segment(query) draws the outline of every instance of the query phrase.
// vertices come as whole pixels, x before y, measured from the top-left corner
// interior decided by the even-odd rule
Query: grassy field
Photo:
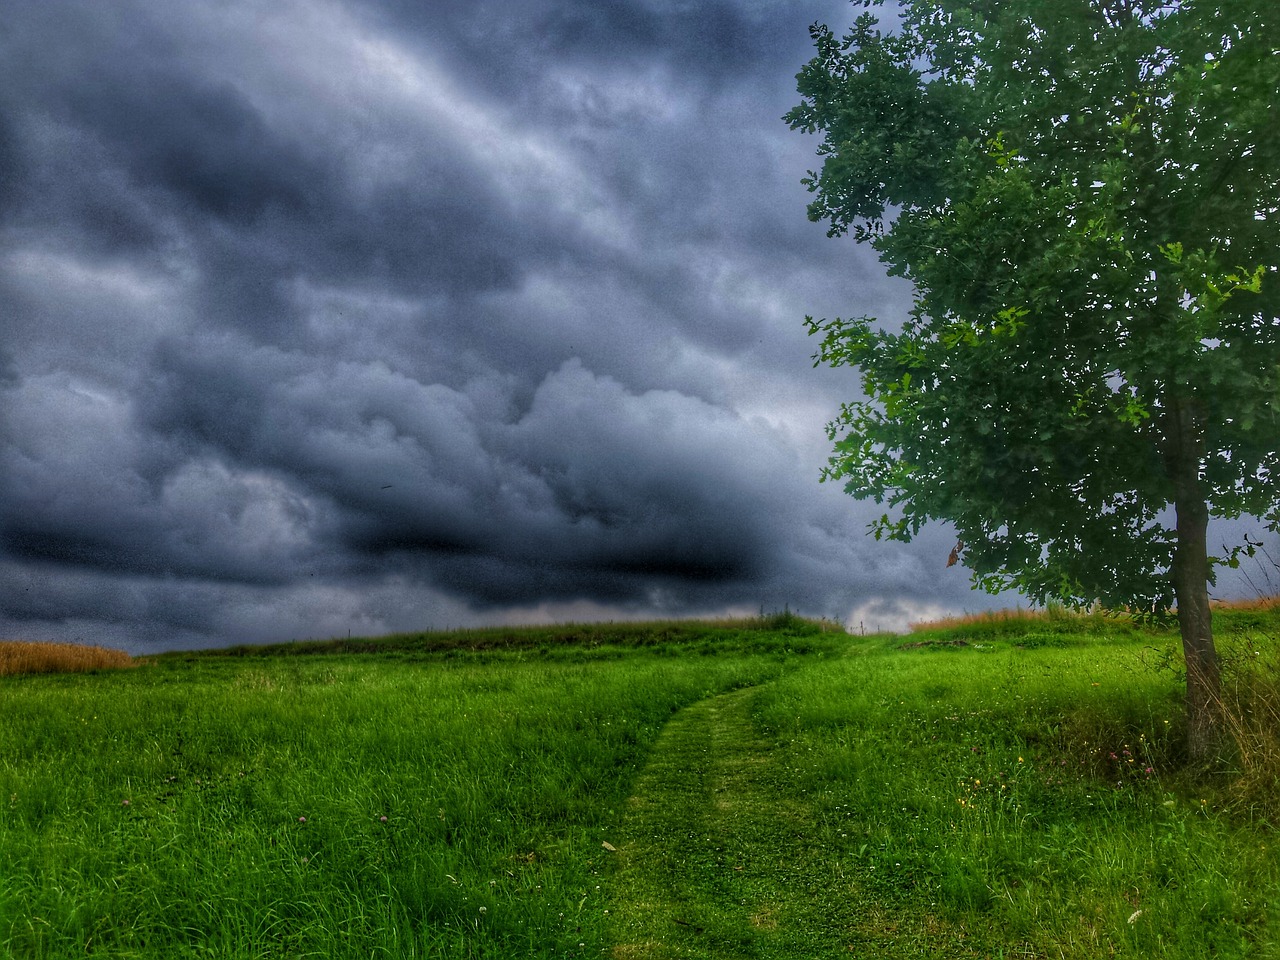
[[[1038,616],[963,620],[905,637],[854,637],[785,615],[746,623],[617,625],[427,634],[158,657],[129,670],[0,676],[0,957],[617,957],[1279,957],[1280,864],[1273,851],[1280,804],[1275,717],[1280,613],[1263,609],[1221,614],[1230,705],[1242,746],[1216,770],[1187,770],[1181,756],[1174,638],[1101,617]]]

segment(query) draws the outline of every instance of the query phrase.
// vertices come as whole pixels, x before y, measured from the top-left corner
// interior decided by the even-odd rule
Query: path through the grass
[[[881,904],[859,881],[857,860],[824,845],[815,834],[813,814],[796,783],[796,756],[760,736],[751,720],[751,701],[759,688],[748,688],[698,702],[672,718],[635,785],[618,837],[616,870],[611,882],[610,931],[613,960],[721,960],[731,958],[919,957],[923,948],[938,957],[974,957],[967,944],[934,918]]]
[[[805,926],[818,901],[838,895],[841,877],[828,876],[824,890],[807,889],[817,878],[799,873],[811,857],[800,855],[807,845],[807,820],[783,782],[787,773],[776,764],[771,745],[757,736],[749,715],[752,687],[699,702],[672,719],[639,778],[623,824],[611,919],[615,958],[663,958],[796,956],[795,949],[812,946],[813,928],[797,942],[795,925]]]

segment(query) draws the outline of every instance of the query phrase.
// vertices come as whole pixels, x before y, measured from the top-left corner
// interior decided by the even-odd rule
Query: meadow
[[[692,957],[1280,957],[1276,716],[1280,615],[1274,606],[1219,614],[1236,746],[1214,769],[1190,769],[1182,756],[1175,635],[1119,620],[1062,614],[964,619],[903,636],[855,636],[786,614],[739,623],[612,625],[421,634],[160,656],[90,673],[23,673],[0,677],[0,956],[19,958],[122,957]]]

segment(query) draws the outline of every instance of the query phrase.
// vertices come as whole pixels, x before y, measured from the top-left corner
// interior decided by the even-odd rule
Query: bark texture
[[[1186,708],[1189,757],[1198,763],[1214,759],[1223,744],[1220,667],[1214,641],[1208,590],[1211,573],[1208,557],[1207,528],[1210,513],[1199,481],[1203,444],[1202,424],[1194,401],[1174,400],[1166,414],[1165,463],[1173,486],[1176,515],[1176,544],[1171,573],[1186,667]]]

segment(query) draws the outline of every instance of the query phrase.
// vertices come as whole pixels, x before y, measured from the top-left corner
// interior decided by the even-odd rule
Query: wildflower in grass
[[[306,823],[308,819],[304,816],[299,816],[298,818],[298,822],[301,823]]]
[[[125,799],[121,802],[122,807],[127,807],[131,805],[131,801],[129,799]]]

